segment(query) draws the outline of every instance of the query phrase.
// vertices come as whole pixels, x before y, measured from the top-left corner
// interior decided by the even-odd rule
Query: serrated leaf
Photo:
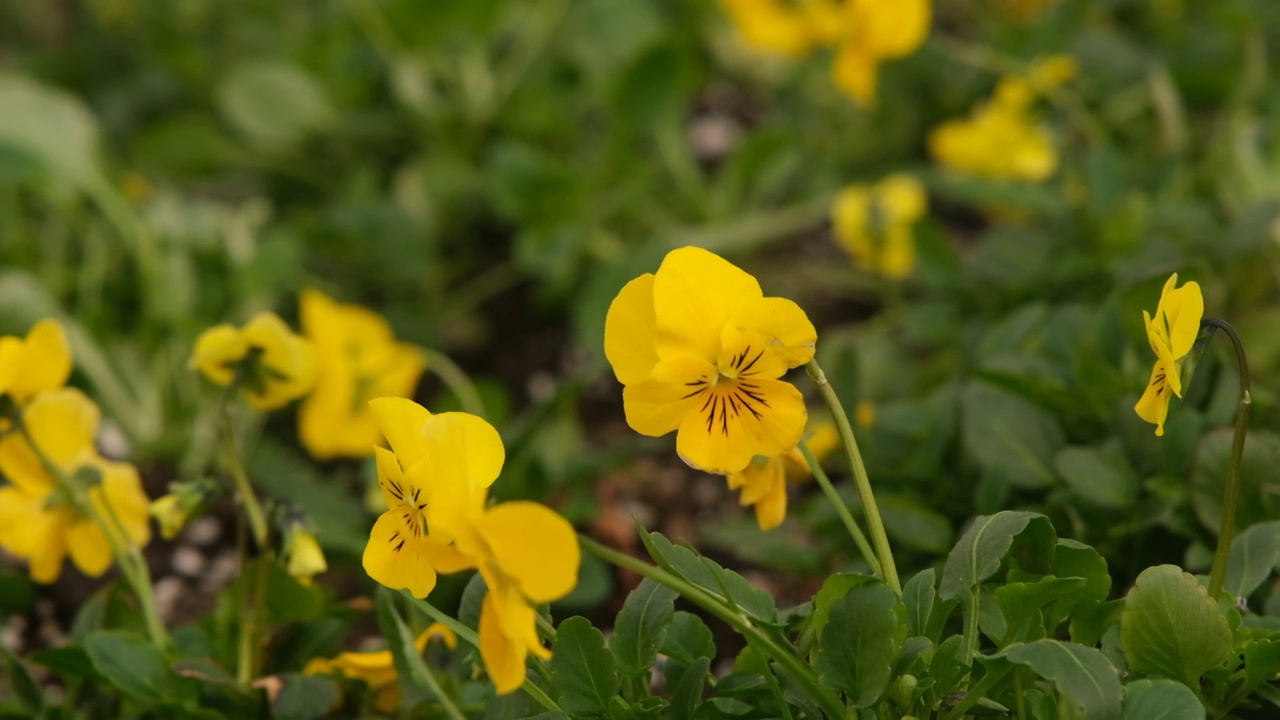
[[[883,694],[889,683],[892,665],[904,640],[905,626],[901,619],[903,612],[901,600],[887,586],[877,582],[856,586],[832,604],[829,618],[819,638],[817,665],[821,683],[846,693],[855,708],[868,708],[875,704]]]
[[[711,658],[701,657],[696,660],[682,673],[674,688],[669,689],[671,701],[670,712],[670,717],[676,720],[691,720],[695,713],[702,699],[702,691],[710,668]]]
[[[1015,538],[1027,531],[1033,523],[1040,526],[1040,532],[1056,541],[1056,536],[1047,518],[1036,513],[1017,511],[1003,511],[994,515],[977,517],[952,550],[945,564],[939,590],[940,595],[945,601],[961,598],[975,587],[996,573],[1005,557],[1013,547]],[[1052,555],[1051,547],[1046,554]]]
[[[1132,670],[1177,680],[1194,689],[1198,688],[1199,678],[1207,671],[1221,664],[1232,652],[1232,634],[1218,605],[1193,576],[1172,565],[1159,565],[1143,571],[1128,594],[1121,618],[1121,636],[1126,660]]]
[[[716,652],[713,633],[701,618],[694,614],[683,611],[676,611],[669,629],[660,647],[660,653],[690,664],[699,657],[715,658]]]
[[[1052,682],[1060,694],[1072,699],[1090,720],[1119,720],[1121,713],[1124,693],[1115,668],[1100,651],[1080,645],[1051,639],[1041,639],[1034,642],[1010,646],[996,656],[1029,668],[1041,677]]]
[[[1244,662],[1246,678],[1249,684],[1257,684],[1271,680],[1280,672],[1280,640],[1262,640],[1247,645],[1242,651]]]
[[[89,634],[85,641],[85,648],[96,670],[115,687],[132,698],[147,705],[181,704],[194,697],[194,688],[191,683],[177,676],[170,667],[167,658],[148,641],[134,634],[114,631],[100,631]]]
[[[1168,680],[1153,680],[1147,679],[1133,682],[1125,686],[1123,703],[1122,720],[1204,720],[1207,712],[1194,692],[1181,683]]]
[[[311,720],[328,714],[340,700],[339,686],[329,678],[291,673],[286,673],[279,676],[282,686],[279,693],[271,703],[271,716],[277,720]]]
[[[638,524],[637,529],[647,550],[656,563],[699,587],[727,604],[735,606],[757,620],[772,625],[777,624],[777,611],[774,598],[770,593],[752,586],[738,573],[728,570],[688,548],[674,545],[660,533],[648,531]],[[724,596],[727,588],[728,597]]]
[[[612,699],[619,691],[620,683],[613,654],[606,648],[603,635],[584,617],[573,617],[561,623],[558,629],[551,662],[553,681],[560,691],[559,702],[564,711],[572,716],[585,715],[600,715],[608,713]]]
[[[616,621],[614,633],[610,641],[610,648],[616,660],[619,672],[633,675],[647,672],[656,660],[657,649],[661,646],[674,615],[674,601],[679,593],[646,577],[627,597]]]

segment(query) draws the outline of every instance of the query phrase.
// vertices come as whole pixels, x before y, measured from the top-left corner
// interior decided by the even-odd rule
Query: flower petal
[[[44,393],[35,399],[22,413],[29,437],[47,458],[65,471],[72,472],[84,461],[94,454],[94,442],[101,415],[97,406],[77,388],[68,388]]]
[[[22,345],[22,352],[17,372],[10,382],[9,391],[20,404],[40,393],[59,388],[65,384],[72,370],[71,350],[65,331],[55,319],[44,319],[35,324],[28,333]]]
[[[855,99],[864,106],[874,106],[876,97],[878,61],[863,45],[856,43],[845,43],[838,49],[833,66],[833,80],[836,87]]]
[[[29,493],[20,487],[8,486],[0,488],[0,546],[18,556],[27,557],[31,555],[34,548],[42,539],[41,531],[43,526],[39,519],[47,513],[44,506],[48,493]]]
[[[82,573],[90,577],[100,577],[111,565],[113,560],[109,544],[103,533],[93,521],[88,519],[81,519],[71,524],[66,536],[66,543],[72,561]]]
[[[758,282],[753,277],[717,255],[698,247],[682,247],[667,254],[654,279],[654,297],[657,355],[664,360],[690,353],[711,363],[719,354],[721,333],[725,323],[743,302],[763,297]]]
[[[1156,436],[1164,436],[1164,425],[1168,413],[1170,401],[1173,394],[1167,382],[1168,378],[1163,364],[1157,363],[1154,367],[1147,387],[1143,395],[1134,407],[1135,411],[1142,420],[1157,425],[1155,432]]]
[[[201,371],[209,380],[222,387],[230,385],[236,375],[232,365],[241,360],[248,354],[249,347],[240,330],[229,324],[221,324],[208,329],[198,336],[188,363],[189,368]]]
[[[479,640],[482,659],[499,695],[508,694],[520,688],[526,679],[525,660],[527,652],[524,644],[510,637],[505,633],[495,597],[491,593],[486,595],[482,605],[479,627]],[[529,613],[529,622],[535,622],[531,607]]]
[[[784,454],[797,445],[802,435],[807,417],[803,397],[795,387],[782,380],[754,379],[723,384],[709,390],[702,398],[702,404],[681,423],[677,439],[677,451],[686,464],[709,473],[728,474],[742,471],[755,456],[773,457]]]
[[[31,545],[26,555],[32,580],[41,584],[50,584],[56,581],[60,575],[63,563],[67,554],[67,529],[70,523],[70,512],[64,509],[53,511],[45,511],[24,521],[30,524],[28,530],[31,534]]]
[[[913,177],[904,173],[896,173],[886,177],[875,186],[877,200],[888,219],[888,224],[910,223],[920,218],[926,210],[927,200],[925,192],[920,183]]]
[[[774,297],[766,297],[744,303],[726,324],[722,339],[722,346],[725,351],[742,352],[736,348],[745,341],[749,346],[756,337],[764,341],[766,349],[787,368],[794,368],[809,362],[813,357],[817,338],[816,330],[803,310],[791,300]],[[778,378],[782,373],[762,368],[758,374],[763,377]],[[723,353],[720,359],[720,367],[725,367]],[[748,357],[754,356],[750,349]]]
[[[655,275],[645,274],[634,279],[625,285],[610,305],[605,321],[605,353],[619,382],[625,385],[637,382],[647,377],[659,360],[655,346],[656,336],[656,320],[653,291]]]
[[[462,468],[462,475],[472,487],[488,487],[498,478],[505,460],[505,450],[499,433],[491,424],[478,416],[462,412],[447,412],[431,416],[424,425],[422,430],[431,463],[438,468],[445,465],[456,465]]]
[[[478,530],[486,542],[503,574],[516,582],[521,593],[535,603],[551,602],[568,594],[577,584],[581,556],[576,534],[571,524],[557,513],[540,504],[526,501],[514,501],[500,504],[486,511],[480,520]]]
[[[1167,322],[1170,347],[1174,361],[1180,359],[1190,351],[1199,333],[1204,310],[1203,296],[1197,282],[1188,282],[1180,288],[1172,289],[1172,285],[1176,283],[1177,277],[1175,272],[1166,285],[1157,309],[1156,322]]]
[[[128,541],[140,548],[146,546],[151,538],[150,521],[150,502],[143,488],[136,468],[128,463],[95,459],[91,464],[102,473],[102,483],[89,494],[101,513],[108,513],[106,502],[129,536]]]
[[[427,455],[427,444],[424,433],[425,424],[433,416],[426,408],[410,400],[396,397],[375,398],[369,402],[369,407],[378,426],[393,451],[404,467],[413,466]]]
[[[363,567],[372,579],[393,590],[408,589],[414,597],[425,598],[436,585],[436,572],[422,546],[410,532],[400,516],[390,511],[380,516],[373,526],[362,560]]]
[[[648,378],[626,386],[623,393],[624,407],[627,422],[635,431],[647,436],[659,437],[675,430],[700,401],[698,397],[702,389],[716,380],[718,373],[714,365],[698,357],[683,355],[663,360],[656,365]]]

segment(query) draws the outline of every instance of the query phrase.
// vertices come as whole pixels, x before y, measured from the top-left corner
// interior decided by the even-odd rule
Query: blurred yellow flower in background
[[[1204,309],[1203,295],[1197,282],[1189,282],[1177,289],[1177,274],[1173,273],[1164,285],[1154,318],[1144,310],[1143,315],[1150,345],[1157,357],[1147,388],[1135,407],[1136,413],[1145,421],[1156,425],[1155,435],[1162,437],[1172,395],[1182,396],[1182,366],[1199,333]]]
[[[39,393],[60,388],[65,384],[72,370],[72,361],[70,348],[64,329],[55,319],[43,319],[32,326],[25,338],[10,336],[0,337],[0,395],[9,395],[17,405],[24,405]]]
[[[374,709],[390,715],[400,707],[400,696],[393,656],[390,650],[368,652],[344,652],[330,659],[315,658],[309,661],[303,672],[308,675],[339,675],[366,683],[372,692]],[[439,638],[450,649],[457,649],[457,637],[449,628],[438,622],[429,627],[415,639],[415,647],[419,653],[424,652],[432,638]]]
[[[241,329],[226,323],[210,328],[198,337],[188,364],[190,368],[198,370],[218,386],[226,387],[238,380],[250,404],[262,411],[276,409],[305,394],[312,388],[316,373],[316,356],[311,343],[292,332],[280,318],[271,312],[259,312]]]
[[[791,384],[779,379],[790,369],[807,363],[813,356],[817,333],[802,309],[791,300],[764,296],[755,278],[715,254],[692,246],[670,251],[656,274],[645,274],[628,283],[613,300],[606,318],[605,353],[622,385],[627,423],[640,434],[656,437],[677,431],[677,452],[688,465],[710,473],[728,474],[742,471],[755,456],[780,456],[796,446],[804,430],[807,414],[802,394]]]
[[[1016,22],[1028,23],[1033,21],[1053,6],[1059,4],[1063,0],[994,0],[992,4],[996,10],[1007,18]]]
[[[381,436],[369,407],[369,400],[381,397],[411,397],[425,367],[422,354],[412,345],[397,342],[390,325],[377,313],[357,305],[337,303],[319,291],[307,290],[300,295],[301,328],[316,350],[317,366],[315,387],[300,407],[298,419],[300,440],[313,457],[324,460],[340,457],[364,457],[370,455]]]
[[[930,0],[799,0],[793,3],[782,0],[720,0],[722,6],[749,46],[755,49],[791,57],[800,57],[819,47],[834,47],[836,52],[833,68],[834,83],[838,88],[864,105],[874,105],[876,97],[878,69],[883,62],[912,55],[928,36],[932,13]]]
[[[310,585],[314,576],[327,571],[327,563],[316,537],[313,533],[300,523],[292,523],[290,527],[284,551],[287,560],[286,571],[304,585]]]
[[[481,655],[499,694],[518,690],[525,680],[525,659],[530,653],[545,659],[551,656],[537,635],[535,604],[550,602],[567,595],[576,585],[581,552],[572,526],[552,510],[534,502],[518,501],[486,507],[487,491],[500,472],[506,454],[497,431],[483,419],[461,412],[433,414],[415,403],[400,398],[381,398],[370,403],[373,414],[393,450],[377,452],[380,478],[391,509],[375,523],[363,560],[370,577],[391,588],[407,588],[417,597],[425,596],[434,585],[436,573],[478,569],[488,588],[480,619],[479,634]]]
[[[794,484],[810,477],[812,472],[808,463],[797,448],[783,455],[770,458],[756,457],[743,471],[727,476],[730,490],[741,490],[740,506],[754,508],[759,528],[766,531],[776,528],[785,518],[787,506],[786,483]],[[838,432],[832,423],[824,422],[815,429],[807,441],[809,449],[817,460],[821,461],[835,449],[839,447],[840,441]]]
[[[99,577],[112,564],[112,545],[92,517],[79,512],[62,483],[50,473],[45,460],[67,478],[90,475],[100,480],[90,486],[86,495],[100,516],[118,518],[128,538],[112,534],[116,543],[145,546],[150,539],[149,504],[137,472],[131,464],[106,460],[97,455],[94,443],[100,420],[100,410],[77,389],[61,389],[42,393],[24,409],[22,421],[25,432],[10,432],[0,439],[0,472],[13,484],[0,489],[0,547],[28,561],[32,579],[42,584],[57,581],[67,555],[86,576]]]
[[[925,191],[918,181],[909,175],[898,173],[887,177],[874,185],[849,185],[837,194],[832,210],[833,231],[840,246],[847,251],[858,265],[869,271],[891,279],[900,279],[910,275],[916,264],[916,249],[913,231],[914,223],[925,215],[927,200]]]
[[[965,174],[1006,181],[1042,182],[1054,174],[1058,165],[1058,157],[1051,133],[1034,112],[1034,105],[1038,97],[1069,81],[1077,72],[1074,60],[1067,56],[1052,56],[1032,63],[1025,76],[1008,76],[1001,79],[991,99],[978,105],[967,118],[949,120],[934,128],[928,139],[929,152],[935,161],[947,168]]]

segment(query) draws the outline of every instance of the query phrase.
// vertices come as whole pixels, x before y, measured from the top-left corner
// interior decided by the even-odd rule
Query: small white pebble
[[[688,142],[695,156],[702,160],[713,160],[721,158],[728,154],[741,143],[743,132],[741,125],[733,118],[723,115],[714,114],[697,117],[689,124],[687,132]]]
[[[123,459],[129,456],[131,447],[127,436],[117,424],[108,418],[104,418],[101,423],[97,439],[97,444],[102,455],[111,459]]]
[[[169,576],[156,581],[153,586],[156,609],[161,618],[167,621],[173,617],[176,606],[179,599],[185,591],[184,580],[174,576]]]
[[[23,637],[27,626],[27,620],[25,616],[15,615],[8,619],[0,629],[0,646],[15,654],[21,654],[24,647]]]
[[[197,549],[189,545],[179,545],[173,552],[171,556],[171,564],[175,572],[179,575],[191,578],[195,578],[201,574],[207,565],[207,561],[204,555]]]
[[[227,550],[216,557],[209,565],[201,582],[200,588],[202,592],[217,592],[226,586],[239,573],[239,561],[235,550]]]
[[[535,402],[539,402],[547,400],[553,396],[556,390],[556,384],[554,378],[550,373],[544,372],[537,372],[530,377],[527,384],[528,392],[531,400]]]
[[[222,523],[217,518],[210,516],[204,516],[193,520],[187,526],[183,534],[184,539],[197,546],[202,547],[208,546],[216,542],[222,535]]]

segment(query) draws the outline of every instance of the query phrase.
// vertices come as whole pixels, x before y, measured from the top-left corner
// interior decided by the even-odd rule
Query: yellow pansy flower
[[[151,502],[150,513],[160,526],[162,539],[170,540],[176,537],[191,519],[192,515],[201,511],[219,491],[219,487],[214,481],[204,478],[199,480],[169,483],[169,493]]]
[[[777,527],[785,518],[787,506],[786,483],[797,483],[809,477],[813,471],[797,447],[784,455],[770,458],[756,457],[740,472],[728,475],[728,485],[731,490],[741,490],[740,505],[744,507],[753,506],[760,529],[766,531]],[[819,462],[840,445],[839,435],[833,423],[827,422],[818,426],[807,441],[810,450]]]
[[[340,457],[362,457],[370,455],[381,436],[368,406],[369,400],[380,397],[411,397],[424,368],[423,354],[411,345],[397,342],[387,321],[372,311],[356,305],[340,304],[318,291],[306,290],[300,297],[301,326],[306,336],[314,345],[318,361],[315,388],[300,407],[298,419],[300,440],[312,456],[324,460]]]
[[[900,279],[909,275],[916,265],[916,250],[912,226],[926,211],[926,194],[918,181],[906,174],[894,174],[873,185],[849,185],[837,194],[832,210],[833,231],[838,242],[861,267],[891,279]]]
[[[368,652],[345,652],[329,659],[315,658],[308,662],[303,672],[308,675],[339,675],[363,682],[373,691],[373,706],[380,712],[389,714],[397,710],[400,704],[400,697],[393,655],[389,650]],[[414,642],[418,653],[424,652],[431,639],[438,638],[444,642],[449,649],[456,649],[457,639],[452,630],[438,622],[428,627]]]
[[[669,252],[656,274],[645,274],[628,283],[610,305],[606,321],[605,353],[622,385],[627,423],[640,434],[656,437],[677,431],[677,452],[687,464],[707,472],[725,474],[742,471],[755,455],[769,457],[784,454],[796,446],[803,432],[807,415],[803,397],[794,386],[780,379],[788,370],[807,363],[813,356],[817,333],[801,308],[790,300],[764,296],[756,279],[713,253],[691,246]]]
[[[1038,96],[1067,81],[1075,75],[1075,61],[1068,56],[1057,55],[1038,60],[1031,65],[1025,76],[1009,76],[1001,79],[991,99],[977,106],[968,118],[948,120],[934,129],[928,139],[929,150],[934,160],[945,167],[962,173],[999,180],[1043,182],[1057,170],[1058,158],[1051,133],[1034,112],[1034,104]]]
[[[1181,371],[1185,358],[1192,348],[1199,333],[1204,307],[1200,286],[1195,282],[1189,282],[1177,289],[1177,274],[1173,273],[1165,284],[1154,318],[1144,310],[1143,315],[1150,345],[1157,358],[1146,390],[1134,409],[1143,420],[1156,425],[1155,435],[1162,437],[1172,395],[1182,396],[1182,382]]]
[[[200,370],[211,382],[226,388],[241,374],[240,382],[250,404],[262,411],[275,409],[307,393],[315,382],[316,366],[315,352],[310,342],[292,332],[280,318],[271,312],[259,312],[241,329],[226,323],[210,328],[198,337],[188,364],[190,368]]]
[[[0,439],[0,472],[13,484],[0,489],[0,547],[28,561],[32,579],[40,583],[56,582],[67,555],[84,574],[95,577],[105,572],[112,562],[110,544],[94,520],[77,512],[43,462],[41,455],[67,477],[93,471],[101,480],[90,488],[87,495],[101,516],[116,515],[129,537],[116,540],[144,547],[150,538],[148,502],[135,467],[127,463],[105,460],[95,453],[94,442],[100,419],[99,409],[78,389],[58,389],[39,394],[23,411],[23,423],[27,433],[11,432]]]
[[[286,571],[304,585],[310,585],[313,577],[327,570],[327,563],[315,535],[299,523],[293,523],[290,527],[285,553],[287,557]]]
[[[369,403],[372,411],[393,452],[377,451],[380,478],[390,509],[376,522],[364,555],[364,567],[376,581],[393,588],[407,588],[420,598],[434,586],[435,573],[477,568],[489,587],[482,608],[479,631],[481,655],[499,694],[512,692],[524,683],[526,656],[551,657],[537,635],[535,604],[550,602],[567,595],[576,584],[581,552],[572,526],[555,512],[537,503],[518,501],[486,507],[487,490],[499,473],[506,454],[496,430],[480,418],[464,413],[432,414],[414,402],[398,398],[380,398]]]
[[[720,3],[748,45],[758,50],[794,57],[802,56],[812,50],[817,41],[810,19],[799,9],[791,6],[783,0],[721,0]]]
[[[43,319],[32,326],[25,338],[10,336],[0,337],[0,395],[9,395],[17,405],[23,405],[39,393],[60,388],[66,383],[72,369],[70,348],[65,331],[57,321],[52,319]]]
[[[846,0],[843,24],[846,34],[839,44],[833,68],[834,81],[837,87],[864,105],[873,105],[876,99],[878,68],[885,61],[909,56],[919,48],[927,37],[931,21],[931,4],[929,0]]]

